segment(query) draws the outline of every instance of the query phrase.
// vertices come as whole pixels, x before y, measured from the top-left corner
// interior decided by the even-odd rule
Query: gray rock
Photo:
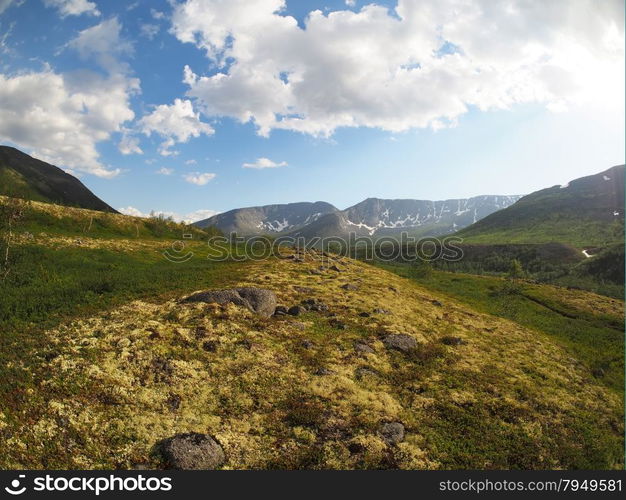
[[[334,371],[327,368],[322,367],[318,369],[317,369],[315,373],[313,373],[317,376],[323,376],[330,375],[335,373]]]
[[[163,441],[161,448],[161,452],[168,468],[183,470],[210,470],[215,469],[222,465],[225,461],[225,455],[221,446],[211,437],[207,435],[198,433],[188,433],[184,434],[178,434]]]
[[[373,348],[370,346],[364,343],[356,343],[355,345],[355,349],[357,353],[364,354],[370,354],[375,352]]]
[[[405,334],[389,334],[383,338],[383,342],[388,349],[393,349],[398,350],[404,352],[408,352],[418,347],[417,341],[409,335]]]
[[[464,340],[459,337],[451,336],[444,336],[440,339],[443,344],[451,346],[455,346],[462,345],[466,343]]]
[[[360,312],[358,316],[365,318],[369,318],[371,316],[370,313],[366,312]]]
[[[296,292],[301,293],[311,294],[315,292],[314,291],[312,288],[304,286],[299,286],[295,285],[297,286],[293,286],[293,288]]]
[[[385,423],[380,426],[379,432],[384,441],[389,445],[394,445],[398,443],[403,441],[405,436],[405,428],[403,424],[399,422],[391,422],[389,423]]]
[[[297,305],[295,305],[288,309],[288,314],[294,316],[298,316],[306,312],[306,310],[303,306]]]
[[[285,306],[280,305],[276,307],[274,313],[275,316],[280,316],[287,315],[288,313],[288,308]]]
[[[338,320],[333,318],[334,319],[329,320],[329,325],[334,328],[341,330],[345,330],[346,329],[346,325],[342,322]]]
[[[215,290],[211,290],[194,294],[186,298],[181,301],[186,303],[193,302],[197,302],[216,303],[222,305],[229,303],[245,307],[251,311],[265,317],[270,317],[275,311],[277,303],[275,293],[269,290],[252,287],[243,287],[245,288]]]
[[[375,377],[379,375],[376,371],[370,368],[366,367],[360,367],[355,370],[355,372],[356,378],[360,380],[361,379],[365,377],[370,376]]]
[[[348,283],[347,283],[343,285],[342,284],[340,288],[345,289],[343,290],[355,291],[359,289],[359,287],[355,285]]]
[[[312,341],[308,340],[304,339],[306,340],[302,340],[300,344],[304,349],[309,349],[314,347],[314,343]]]
[[[377,308],[373,310],[373,313],[378,314],[384,314],[386,315],[391,314],[390,311],[387,310],[382,308]]]

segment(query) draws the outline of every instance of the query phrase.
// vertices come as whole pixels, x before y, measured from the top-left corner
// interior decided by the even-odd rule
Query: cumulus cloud
[[[277,163],[267,158],[261,157],[256,160],[255,162],[251,163],[243,163],[242,167],[245,168],[259,169],[274,168],[283,167],[289,165],[284,161]]]
[[[192,137],[198,137],[203,134],[209,136],[213,134],[214,130],[209,124],[201,122],[199,113],[195,112],[190,100],[175,99],[173,105],[158,105],[152,113],[143,117],[139,123],[139,129],[145,134],[149,136],[154,133],[166,139],[159,148],[159,153],[165,157],[176,153],[169,149],[177,143],[185,143]]]
[[[174,170],[170,168],[164,167],[162,167],[156,172],[161,175],[166,175],[168,176],[173,174]]]
[[[482,0],[399,0],[394,10],[371,3],[356,11],[310,12],[302,29],[293,17],[284,14],[285,0],[188,0],[174,7],[171,31],[181,42],[192,43],[204,51],[218,71],[201,76],[186,66],[184,80],[189,87],[188,96],[195,99],[206,116],[225,116],[256,124],[259,134],[266,136],[274,129],[285,129],[329,137],[339,127],[377,127],[394,133],[417,127],[439,128],[451,125],[472,106],[483,110],[506,109],[520,103],[539,103],[557,110],[585,100],[616,98],[623,102],[624,49],[623,4],[621,0],[592,1],[532,0],[521,2]]]
[[[118,149],[123,155],[138,154],[143,154],[143,152],[139,145],[139,140],[138,138],[126,135],[123,135],[118,145]]]
[[[169,217],[178,222],[182,222],[189,224],[211,217],[220,213],[218,211],[207,209],[202,209],[186,214],[181,214],[169,211],[153,210],[148,213],[145,213],[135,207],[129,206],[127,207],[118,208],[119,212],[126,215],[145,218],[153,216],[157,216]]]
[[[194,173],[184,174],[183,177],[187,182],[200,186],[206,185],[209,182],[214,178],[215,178],[216,174],[212,173],[206,173],[192,172]]]
[[[139,91],[139,80],[128,76],[124,65],[116,60],[116,56],[128,50],[126,44],[119,34],[120,24],[109,20],[81,32],[67,47],[78,51],[83,58],[94,57],[104,68],[106,74],[86,70],[58,73],[48,67],[43,71],[8,75],[0,74],[0,140],[9,141],[28,150],[41,159],[79,173],[87,173],[106,178],[114,177],[120,170],[101,164],[96,146],[100,142],[109,140],[114,132],[124,132],[123,123],[133,120],[134,115],[129,103],[131,95]],[[93,46],[88,47],[87,40],[94,41]]]
[[[62,18],[70,15],[75,16],[86,14],[93,16],[100,16],[100,12],[97,8],[96,4],[87,0],[44,0],[44,4],[48,7],[52,7],[57,8]]]

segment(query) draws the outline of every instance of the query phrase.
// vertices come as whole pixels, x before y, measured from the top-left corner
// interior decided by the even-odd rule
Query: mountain
[[[349,208],[344,211],[349,225],[363,230],[370,235],[389,235],[403,231],[408,231],[414,234],[433,236],[452,233],[457,229],[465,227],[481,219],[494,212],[510,206],[518,200],[521,196],[502,196],[484,195],[465,199],[455,199],[440,201],[434,201],[403,199],[391,200],[387,199],[369,198]]]
[[[568,243],[577,247],[594,246],[603,246],[612,242],[623,240],[624,234],[624,165],[619,165],[597,174],[576,179],[563,186],[555,186],[532,193],[522,198],[510,207],[488,216],[458,233],[469,242],[486,243],[538,243],[555,242]]]
[[[369,198],[342,211],[327,203],[299,203],[237,209],[194,223],[200,227],[214,226],[226,233],[234,232],[247,236],[264,234],[287,235],[309,238],[337,236],[345,238],[350,232],[362,236],[383,236],[397,234],[405,230],[416,236],[430,236],[448,234],[467,226],[498,210],[505,208],[516,202],[521,196],[478,196],[473,198],[438,201],[414,200],[410,199],[396,200]]]
[[[236,209],[193,223],[199,228],[215,227],[225,234],[235,233],[241,236],[251,236],[265,234],[275,234],[293,231],[315,221],[323,215],[336,212],[337,208],[326,202],[302,202],[296,203],[271,205]]]
[[[6,146],[0,146],[0,195],[13,196],[32,200],[107,212],[118,213],[114,209],[97,197],[81,181],[57,167],[36,159],[12,147]]]

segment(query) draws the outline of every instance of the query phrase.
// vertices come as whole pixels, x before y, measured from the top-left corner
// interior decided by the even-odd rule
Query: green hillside
[[[624,240],[624,166],[620,165],[609,169],[598,174],[577,179],[564,186],[556,186],[535,192],[522,198],[512,206],[490,215],[456,234],[468,243],[543,243],[558,242],[572,245],[578,248],[601,246]]]
[[[34,158],[12,147],[0,145],[0,195],[12,196],[30,200],[52,203],[101,211],[117,213],[114,209],[94,195],[86,186],[75,177],[52,165]]]

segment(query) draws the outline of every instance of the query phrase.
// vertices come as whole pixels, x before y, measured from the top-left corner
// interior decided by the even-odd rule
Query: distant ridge
[[[95,195],[78,179],[57,167],[32,157],[12,147],[0,145],[0,194],[33,200],[106,212],[119,213]]]
[[[345,238],[350,233],[371,236],[393,235],[405,231],[417,236],[434,236],[452,233],[471,224],[496,211],[507,207],[516,202],[521,196],[484,195],[465,199],[457,199],[437,201],[406,199],[389,199],[369,198],[342,211],[325,202],[284,204],[236,209],[195,223],[199,227],[203,228],[213,226],[225,233],[236,233],[243,236],[268,235],[284,235],[288,234],[307,238],[336,236]]]

